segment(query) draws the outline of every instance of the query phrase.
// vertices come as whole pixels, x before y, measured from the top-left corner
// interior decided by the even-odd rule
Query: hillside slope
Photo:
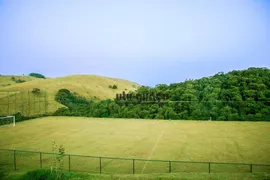
[[[12,85],[0,87],[0,91],[24,91],[31,90],[34,88],[38,88],[45,91],[49,93],[56,93],[59,89],[64,88],[68,89],[77,93],[82,96],[87,97],[85,98],[95,97],[98,99],[109,99],[114,98],[116,93],[119,93],[125,90],[126,91],[135,90],[139,85],[135,83],[125,80],[100,76],[92,75],[73,75],[69,76],[56,78],[43,79],[33,78],[28,76],[24,76],[24,79],[28,79],[28,81],[23,83],[12,83],[11,76],[0,76],[0,84],[10,83]],[[113,89],[109,88],[109,85],[113,85],[117,85],[118,89]]]
[[[30,81],[37,80],[37,78],[29,76],[6,76],[1,75],[0,78],[0,89],[4,87],[10,86],[16,84],[16,83],[13,79],[12,81],[12,77],[14,77],[15,80],[22,80],[27,82]]]
[[[17,77],[26,80],[26,82],[20,83],[12,83],[11,78],[14,76],[0,76],[0,84],[10,84],[8,85],[0,86],[0,96],[1,100],[0,107],[0,115],[7,114],[11,114],[19,109],[23,111],[28,108],[28,114],[34,114],[29,112],[34,108],[38,107],[40,108],[34,111],[38,112],[40,109],[44,109],[43,106],[48,106],[48,112],[53,112],[59,108],[63,106],[54,100],[55,95],[59,89],[65,88],[82,96],[88,99],[113,99],[116,93],[120,93],[123,91],[132,91],[136,89],[140,86],[135,83],[125,80],[100,76],[92,75],[73,75],[57,78],[52,78],[42,79],[30,77],[29,76]],[[30,92],[35,88],[40,89],[44,94],[37,95]],[[117,89],[108,88],[110,86],[117,85]],[[48,104],[43,103],[44,100],[48,101]],[[19,103],[23,101],[23,104]],[[10,91],[10,93],[6,92]],[[17,78],[16,76],[13,77]]]

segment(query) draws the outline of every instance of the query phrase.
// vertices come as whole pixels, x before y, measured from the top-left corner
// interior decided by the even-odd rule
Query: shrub
[[[0,86],[4,87],[9,86],[12,84],[3,84]]]
[[[70,115],[68,114],[70,114],[70,110],[69,109],[65,107],[62,107],[60,108],[53,113],[54,116]]]
[[[17,83],[22,83],[27,81],[19,79],[14,81]]]
[[[63,176],[60,178],[56,176],[56,174],[51,172],[51,170],[47,169],[40,169],[36,170],[30,171],[26,173],[21,176],[19,177],[21,178],[15,178],[18,180],[60,180],[75,179],[80,180],[84,179],[88,179],[89,175],[87,174],[78,173],[74,172],[63,172]],[[0,178],[1,180],[1,175]]]
[[[50,170],[40,169],[38,170],[30,171],[25,174],[18,179],[21,180],[53,180],[57,179],[57,175],[53,173],[52,174]]]
[[[38,88],[33,88],[32,93],[37,94],[41,93],[40,92],[40,89]]]
[[[81,96],[76,95],[75,93],[71,92],[67,89],[61,89],[56,93],[55,98],[55,100],[60,103],[69,107],[70,104],[87,104],[90,102],[87,99]]]
[[[109,88],[113,89],[117,89],[118,88],[117,85],[112,85],[114,86],[110,85],[109,84]]]
[[[0,179],[4,179],[2,180],[7,179],[8,172],[4,166],[4,164],[2,163],[0,163]]]
[[[24,116],[19,112],[18,112],[15,114],[12,115],[15,116],[16,120],[16,122],[19,122],[24,120]]]
[[[56,178],[54,179],[63,179],[63,174],[64,176],[63,172],[64,162],[65,150],[63,146],[64,145],[61,145],[58,147],[55,142],[56,141],[53,141],[53,145],[52,149],[54,154],[54,160],[52,168],[52,172],[55,176]],[[54,151],[58,150],[57,151],[57,152]]]
[[[22,83],[27,81],[24,80],[14,78],[16,77],[11,77],[11,80],[17,83]]]

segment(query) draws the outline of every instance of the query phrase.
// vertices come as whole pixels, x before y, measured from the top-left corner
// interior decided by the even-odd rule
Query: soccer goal
[[[13,127],[15,127],[15,116],[7,116],[3,117],[0,117],[0,125],[4,125],[13,124]]]

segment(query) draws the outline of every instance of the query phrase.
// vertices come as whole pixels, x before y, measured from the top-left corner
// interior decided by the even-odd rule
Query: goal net
[[[7,125],[12,124],[15,128],[15,116],[7,116],[3,117],[0,117],[0,126],[3,125]]]

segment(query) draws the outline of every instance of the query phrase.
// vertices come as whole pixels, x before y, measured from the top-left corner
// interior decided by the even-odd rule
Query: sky
[[[0,75],[20,75],[32,72],[40,73],[48,77],[57,77],[75,74],[90,74],[125,79],[144,85],[151,86],[181,82],[187,79],[196,79],[207,76],[211,76],[219,72],[226,72],[245,69],[252,67],[265,67],[270,68],[270,1],[266,0],[112,0],[0,0]]]

